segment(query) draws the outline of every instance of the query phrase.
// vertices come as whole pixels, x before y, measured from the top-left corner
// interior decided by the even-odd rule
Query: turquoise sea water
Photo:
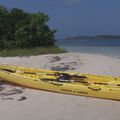
[[[85,53],[100,54],[109,56],[114,57],[120,58],[120,39],[95,39],[97,40],[93,39],[89,39],[91,40],[58,40],[57,43],[60,47],[64,48],[68,51],[70,52]]]

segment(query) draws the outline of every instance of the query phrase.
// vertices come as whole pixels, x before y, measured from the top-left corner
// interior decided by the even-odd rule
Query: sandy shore
[[[120,110],[120,102],[118,101],[106,100],[87,97],[68,95],[61,94],[30,89],[24,88],[8,85],[3,82],[0,82],[0,120],[55,120],[97,120],[119,120],[120,118],[119,112]],[[0,63],[16,65],[31,67],[48,69],[57,70],[67,70],[79,72],[84,73],[96,74],[101,75],[105,75],[120,76],[120,59],[105,56],[99,55],[85,54],[68,53],[64,54],[48,55],[44,55],[25,57],[10,57],[0,58]]]

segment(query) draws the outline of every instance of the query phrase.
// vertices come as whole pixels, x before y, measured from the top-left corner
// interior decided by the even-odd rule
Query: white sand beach
[[[78,96],[72,95],[68,95],[57,93],[49,92],[38,90],[29,89],[5,84],[4,82],[0,82],[0,120],[119,120],[120,118],[120,102],[118,101],[108,100],[95,98]],[[44,55],[25,57],[0,57],[0,63],[7,64],[23,66],[39,68],[57,70],[66,70],[78,72],[83,73],[95,74],[100,75],[105,75],[120,76],[120,59],[105,56],[99,55],[88,54],[76,53],[63,53],[65,54]]]

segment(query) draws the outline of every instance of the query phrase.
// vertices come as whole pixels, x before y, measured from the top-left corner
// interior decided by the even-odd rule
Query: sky
[[[49,15],[50,19],[50,20],[48,23],[51,29],[56,29],[57,31],[55,35],[56,35],[56,38],[64,38],[68,36],[87,35],[109,34],[116,35],[120,35],[120,0],[0,0],[0,4],[7,7],[8,8],[12,8],[14,7],[23,9],[28,12],[36,12],[40,11],[45,13]]]

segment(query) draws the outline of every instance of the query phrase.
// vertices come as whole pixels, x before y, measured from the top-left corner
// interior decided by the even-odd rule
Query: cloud
[[[82,0],[65,0],[65,3],[69,5],[78,3]]]

